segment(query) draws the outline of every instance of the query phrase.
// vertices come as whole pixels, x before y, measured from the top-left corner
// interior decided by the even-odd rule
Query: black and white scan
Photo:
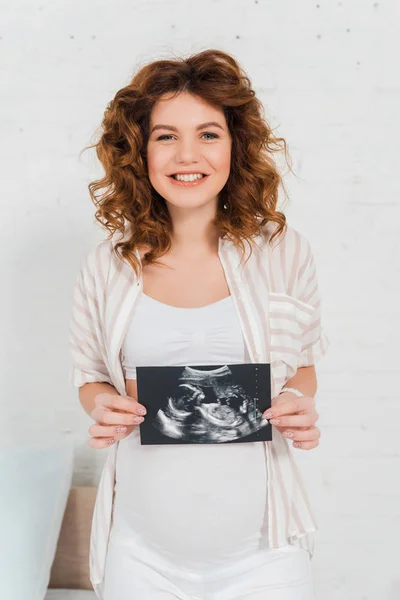
[[[271,405],[270,382],[270,365],[262,363],[251,364],[172,367],[137,367],[138,401],[146,407],[147,413],[145,420],[140,427],[141,444],[202,444],[227,443],[271,440],[271,427],[267,421],[262,418],[262,413]]]

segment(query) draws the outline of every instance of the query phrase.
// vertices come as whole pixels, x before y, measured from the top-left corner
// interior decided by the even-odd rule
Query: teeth
[[[203,178],[203,175],[199,173],[195,174],[193,174],[185,175],[179,174],[173,175],[174,179],[181,181],[192,181]]]

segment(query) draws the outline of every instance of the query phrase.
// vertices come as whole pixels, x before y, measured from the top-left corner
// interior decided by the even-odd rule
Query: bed
[[[89,547],[91,523],[97,488],[88,486],[74,486],[70,491],[51,572],[49,587],[45,600],[97,600],[91,584],[89,576]]]

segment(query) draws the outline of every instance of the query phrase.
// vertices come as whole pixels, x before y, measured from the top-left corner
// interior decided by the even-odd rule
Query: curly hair
[[[119,90],[106,108],[100,130],[101,134],[98,142],[84,149],[94,148],[105,172],[105,176],[88,184],[91,199],[97,209],[95,219],[109,231],[109,240],[117,230],[125,240],[116,244],[114,250],[119,257],[128,260],[137,275],[140,270],[140,263],[133,250],[142,243],[151,249],[143,256],[147,264],[154,263],[171,248],[172,222],[164,199],[150,184],[147,167],[147,147],[151,110],[165,93],[178,94],[185,91],[197,96],[223,111],[232,138],[231,155],[231,168],[227,182],[219,194],[216,216],[213,222],[223,237],[227,237],[244,252],[244,241],[250,242],[262,232],[262,227],[269,222],[275,222],[276,227],[269,241],[284,233],[287,227],[285,214],[276,210],[279,186],[287,193],[272,154],[284,149],[286,161],[288,156],[285,139],[274,136],[264,116],[262,103],[256,97],[249,78],[231,55],[217,49],[208,49],[187,58],[157,60],[142,67],[128,85]]]

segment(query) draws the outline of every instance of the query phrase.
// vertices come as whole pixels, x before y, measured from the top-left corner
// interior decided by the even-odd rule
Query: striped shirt
[[[302,233],[288,226],[284,237],[275,237],[272,247],[268,241],[277,224],[268,223],[256,239],[251,256],[245,265],[239,249],[228,239],[219,238],[218,253],[239,320],[251,363],[262,362],[271,364],[271,393],[274,398],[298,368],[315,364],[327,351],[329,341],[321,325],[321,299],[319,294],[316,267],[310,243]],[[113,249],[116,242],[128,237],[128,231],[124,237],[103,240],[87,254],[82,263],[73,292],[72,312],[69,326],[72,363],[70,382],[75,388],[90,382],[109,382],[122,396],[127,394],[122,364],[122,343],[143,286],[142,274],[137,277],[128,261],[119,259]],[[268,473],[266,513],[267,532],[270,547],[279,547],[290,543],[306,549],[312,558],[314,550],[314,536],[317,526],[298,465],[290,442],[273,427],[273,440],[264,443]],[[115,470],[118,442],[109,449],[100,479],[93,516],[90,545],[90,578],[98,599],[103,599],[103,581],[108,542],[111,528],[115,481]],[[139,251],[135,249],[135,254],[140,259]]]

